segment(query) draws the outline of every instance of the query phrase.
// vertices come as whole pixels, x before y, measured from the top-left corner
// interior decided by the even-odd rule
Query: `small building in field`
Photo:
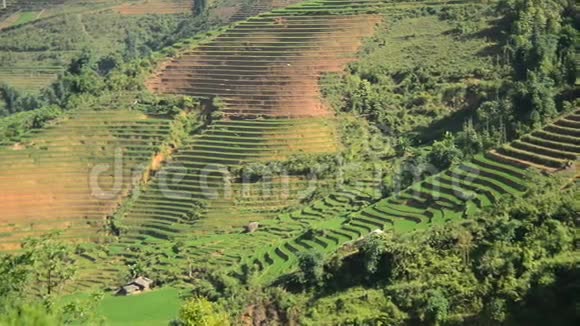
[[[370,231],[370,235],[379,235],[384,234],[384,231],[380,229],[377,229],[373,230],[371,233]]]
[[[255,222],[250,222],[245,228],[246,233],[252,233],[256,231],[259,227],[259,223]]]
[[[118,290],[116,294],[119,295],[132,295],[142,293],[150,290],[153,283],[151,279],[144,277],[140,276],[125,285]]]

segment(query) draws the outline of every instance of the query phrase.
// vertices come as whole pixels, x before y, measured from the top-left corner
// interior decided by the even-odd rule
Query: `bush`
[[[181,308],[178,321],[175,322],[174,325],[187,326],[228,326],[230,323],[227,315],[206,299],[200,297],[196,297],[186,302]]]
[[[33,129],[43,128],[49,121],[55,119],[63,114],[63,110],[56,106],[48,106],[37,110],[19,113],[0,119],[0,142],[17,142],[28,132]]]
[[[297,275],[297,281],[301,284],[307,286],[318,286],[323,283],[324,275],[324,256],[319,252],[313,252],[301,253],[299,257],[299,271]]]
[[[38,96],[33,95],[29,94],[23,94],[14,88],[6,84],[0,84],[0,104],[2,101],[4,105],[0,107],[0,117],[6,116],[20,112],[29,111],[37,109],[43,105],[42,99]]]
[[[463,158],[463,153],[456,147],[455,143],[455,139],[453,135],[447,132],[444,139],[440,141],[436,141],[433,145],[431,151],[428,155],[429,162],[434,166],[442,170],[448,168],[452,165],[459,162]]]

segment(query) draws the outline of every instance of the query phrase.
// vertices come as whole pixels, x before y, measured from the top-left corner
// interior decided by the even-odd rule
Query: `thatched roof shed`
[[[136,294],[150,290],[153,283],[151,279],[144,277],[139,276],[135,279],[119,289],[116,294],[119,295],[129,295]]]

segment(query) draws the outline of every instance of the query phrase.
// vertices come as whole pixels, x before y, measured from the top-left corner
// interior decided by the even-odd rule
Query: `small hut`
[[[380,229],[377,229],[373,230],[371,233],[370,231],[370,235],[379,235],[384,234],[384,231]]]
[[[142,293],[150,290],[153,283],[151,279],[144,277],[140,276],[125,285],[118,290],[116,294],[119,295],[130,295]]]
[[[245,227],[245,231],[248,233],[252,233],[256,231],[258,229],[259,225],[259,223],[255,222],[251,222]]]

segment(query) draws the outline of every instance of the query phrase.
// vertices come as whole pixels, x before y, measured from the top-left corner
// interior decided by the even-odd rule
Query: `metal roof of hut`
[[[134,284],[138,286],[142,289],[149,289],[153,282],[151,279],[145,277],[141,277],[141,276],[133,280],[130,284]]]

